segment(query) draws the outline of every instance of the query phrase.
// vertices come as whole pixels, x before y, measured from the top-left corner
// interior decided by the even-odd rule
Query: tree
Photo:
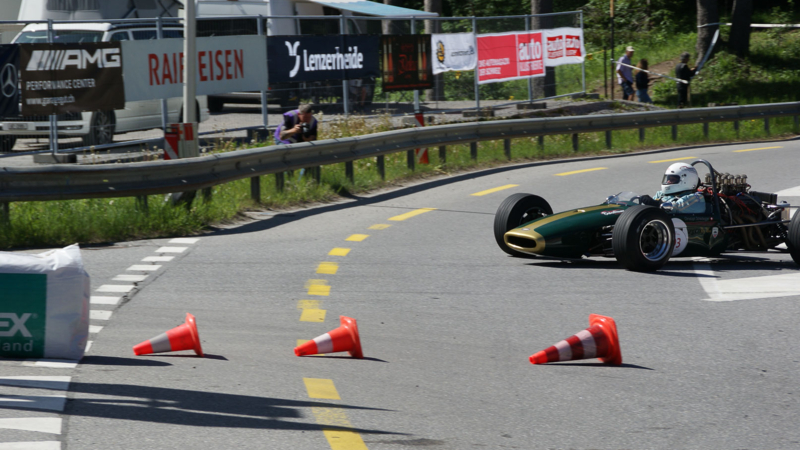
[[[426,99],[428,101],[435,101],[444,100],[444,79],[442,74],[434,75],[434,88],[425,91]],[[424,10],[427,12],[433,12],[437,13],[441,16],[443,12],[442,4],[442,0],[424,0]],[[428,20],[425,23],[425,34],[431,34],[438,33],[441,32],[440,21]]]
[[[751,28],[752,14],[753,5],[751,0],[734,0],[733,4],[732,19],[732,25],[729,40],[729,47],[735,54],[741,57],[746,56],[749,52]]]
[[[697,56],[696,65],[700,63],[711,44],[715,32],[719,27],[719,25],[707,26],[709,24],[718,24],[719,20],[719,14],[717,4],[717,0],[697,0],[697,21],[698,31],[696,45],[696,50]]]
[[[545,77],[537,77],[532,80],[534,98],[541,98],[554,97],[556,94],[555,68],[547,67],[545,71]],[[531,0],[531,14],[544,14],[553,12],[553,0]],[[532,17],[531,27],[533,30],[553,28],[553,21],[552,17]]]
[[[400,21],[382,20],[382,34],[401,34],[402,32],[399,27],[401,22]],[[403,0],[382,0],[385,5],[404,7]]]

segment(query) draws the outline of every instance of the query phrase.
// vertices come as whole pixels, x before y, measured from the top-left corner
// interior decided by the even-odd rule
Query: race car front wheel
[[[519,193],[510,196],[503,201],[496,212],[494,223],[494,234],[497,243],[502,250],[512,256],[527,256],[507,246],[504,239],[504,234],[511,229],[516,228],[528,222],[544,216],[553,214],[553,210],[549,204],[544,198],[530,194]]]
[[[800,212],[796,211],[792,218],[788,228],[788,241],[787,246],[792,257],[795,262],[800,265]]]
[[[675,234],[673,222],[668,214],[660,209],[644,205],[639,205],[627,209],[618,219],[612,232],[612,247],[617,261],[628,270],[646,272],[658,270],[668,261],[672,254],[675,242]]]

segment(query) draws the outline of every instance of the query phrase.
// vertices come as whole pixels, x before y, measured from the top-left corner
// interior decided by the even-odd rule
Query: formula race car
[[[746,175],[719,174],[706,160],[695,160],[691,165],[704,164],[709,170],[697,189],[705,198],[705,213],[685,214],[672,211],[668,204],[657,207],[641,204],[642,197],[629,191],[613,195],[600,205],[576,209],[554,214],[550,204],[541,197],[529,194],[514,194],[502,202],[495,215],[494,232],[496,240],[501,249],[512,256],[536,255],[561,259],[573,259],[592,256],[614,257],[626,269],[636,271],[656,271],[672,257],[706,257],[740,251],[788,251],[796,263],[800,264],[800,212],[790,219],[790,205],[785,202],[778,203],[776,194],[764,193],[751,190]],[[785,249],[777,248],[784,243]]]

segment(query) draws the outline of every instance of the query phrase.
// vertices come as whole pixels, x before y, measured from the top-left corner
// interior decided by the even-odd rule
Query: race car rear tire
[[[552,208],[544,198],[535,195],[522,193],[518,193],[510,196],[503,201],[499,207],[495,215],[494,226],[494,234],[497,243],[503,251],[513,256],[528,256],[528,255],[517,251],[507,246],[504,240],[504,234],[510,230],[540,217],[553,214]]]
[[[675,242],[675,232],[673,223],[669,215],[664,211],[654,207],[643,205],[638,205],[627,209],[619,218],[614,227],[612,235],[612,247],[617,261],[629,271],[649,272],[658,270],[668,261],[672,254]]]
[[[800,212],[796,211],[792,218],[788,228],[788,241],[787,246],[791,255],[793,260],[800,266]]]

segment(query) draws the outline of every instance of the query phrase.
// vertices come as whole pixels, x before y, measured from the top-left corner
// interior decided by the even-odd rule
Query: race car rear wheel
[[[503,251],[513,256],[526,256],[526,254],[517,251],[507,246],[504,240],[504,234],[510,230],[540,217],[553,214],[553,210],[549,204],[544,198],[530,194],[519,193],[510,196],[503,201],[496,212],[494,223],[494,234],[497,243]]]
[[[675,241],[675,232],[673,222],[667,213],[657,208],[643,205],[639,205],[627,209],[618,219],[612,232],[612,247],[616,258],[620,264],[628,270],[646,272],[658,270],[668,261],[673,252]]]
[[[800,212],[796,211],[792,218],[788,228],[788,241],[787,246],[792,257],[795,262],[800,265]]]

